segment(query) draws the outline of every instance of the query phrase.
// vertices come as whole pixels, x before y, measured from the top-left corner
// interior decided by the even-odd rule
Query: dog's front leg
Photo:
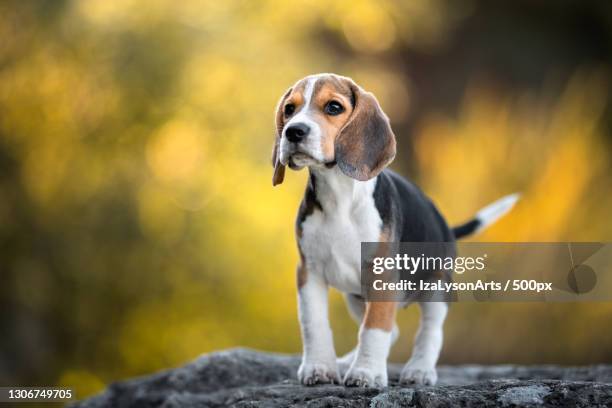
[[[356,357],[346,374],[344,381],[345,385],[349,386],[372,387],[386,387],[388,382],[387,371],[387,360],[392,340],[396,306],[396,302],[367,302],[364,318],[360,328]]]
[[[303,353],[302,362],[298,371],[298,380],[305,385],[312,385],[320,383],[340,383],[332,334],[328,318],[328,289],[327,284],[322,277],[316,274],[308,274],[307,281],[298,283],[298,308],[303,344]]]

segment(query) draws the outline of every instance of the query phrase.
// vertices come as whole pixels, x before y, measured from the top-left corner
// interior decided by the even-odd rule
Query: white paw
[[[356,367],[354,366],[349,369],[344,378],[344,385],[349,387],[380,388],[386,387],[388,382],[386,366],[377,369],[369,367]]]
[[[435,385],[437,381],[437,373],[435,368],[431,368],[423,366],[407,364],[403,369],[400,376],[400,384],[409,385],[415,384],[418,385]]]
[[[315,362],[312,363],[308,362],[302,362],[297,373],[298,379],[303,385],[327,384],[331,383],[336,384],[340,384],[340,378],[335,361],[333,363]]]

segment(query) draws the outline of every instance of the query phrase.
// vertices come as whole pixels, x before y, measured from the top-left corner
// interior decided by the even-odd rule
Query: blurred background
[[[329,71],[347,75],[377,95],[398,137],[398,155],[391,167],[420,185],[453,224],[464,221],[483,205],[509,192],[522,191],[524,197],[512,214],[475,239],[485,241],[612,241],[611,199],[612,195],[612,4],[604,1],[462,0],[361,1],[147,1],[8,1],[0,3],[0,385],[62,385],[74,387],[80,397],[96,392],[111,381],[181,364],[203,353],[238,345],[293,354],[301,351],[295,299],[296,250],[292,224],[304,188],[307,172],[289,172],[283,185],[272,189],[270,157],[275,103],[287,87],[306,74]],[[612,304],[488,304],[452,304],[441,363],[612,363]],[[338,354],[348,351],[355,344],[357,328],[347,315],[341,297],[333,291],[331,311]],[[400,312],[402,335],[392,351],[391,361],[407,360],[418,321],[417,307]]]

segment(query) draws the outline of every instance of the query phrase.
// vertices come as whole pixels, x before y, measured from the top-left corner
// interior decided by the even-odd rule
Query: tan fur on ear
[[[277,161],[274,167],[274,169],[272,181],[273,186],[280,184],[284,181],[285,167],[286,166],[282,165],[279,161]]]
[[[274,167],[274,171],[272,181],[273,186],[275,186],[282,183],[284,179],[285,167],[280,161],[280,142],[284,125],[283,110],[283,106],[285,101],[292,91],[290,87],[280,100],[276,108],[275,121],[276,132],[272,155],[272,164]]]
[[[355,106],[350,118],[339,133],[335,141],[335,158],[342,172],[348,176],[361,181],[366,181],[376,176],[394,159],[396,151],[395,137],[390,126],[389,120],[380,107],[374,95],[363,90],[353,82],[347,79],[353,95]]]

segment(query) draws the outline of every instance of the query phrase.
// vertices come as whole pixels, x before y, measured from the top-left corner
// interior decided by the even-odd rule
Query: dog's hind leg
[[[400,378],[401,384],[415,384],[434,385],[437,381],[437,375],[435,367],[440,353],[443,341],[443,325],[448,309],[447,304],[443,302],[420,302],[421,314],[420,325],[415,338],[412,355],[410,359],[403,368]]]
[[[365,311],[365,303],[362,298],[356,295],[352,294],[345,294],[345,299],[347,307],[349,314],[358,325],[362,322]],[[356,354],[356,347],[337,360],[338,367],[341,376],[345,376],[344,375],[352,363]]]

